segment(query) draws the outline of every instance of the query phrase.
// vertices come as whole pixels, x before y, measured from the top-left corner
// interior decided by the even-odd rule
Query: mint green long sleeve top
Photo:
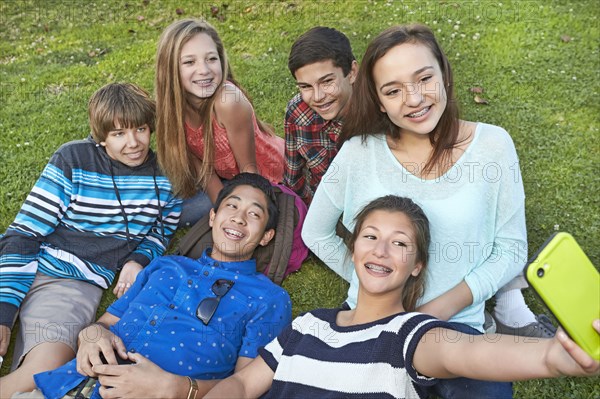
[[[358,281],[349,251],[335,232],[336,223],[341,214],[343,223],[351,232],[354,227],[354,218],[361,208],[374,199],[389,194],[409,197],[423,208],[430,222],[431,235],[425,292],[418,304],[424,304],[444,293],[464,280],[472,292],[473,303],[452,317],[450,321],[463,323],[482,331],[484,302],[522,271],[527,255],[527,245],[524,202],[525,198],[518,158],[512,139],[503,128],[478,122],[473,140],[457,162],[445,173],[436,179],[426,180],[412,174],[408,164],[406,168],[394,157],[383,134],[369,136],[363,144],[361,137],[354,137],[345,143],[322,179],[310,207],[303,227],[302,238],[312,251],[329,267],[350,283],[347,302],[355,308],[358,290]]]

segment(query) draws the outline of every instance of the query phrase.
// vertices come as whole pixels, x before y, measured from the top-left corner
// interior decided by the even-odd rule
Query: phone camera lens
[[[544,276],[545,272],[543,268],[538,268],[537,271],[537,276],[541,278],[542,277]]]

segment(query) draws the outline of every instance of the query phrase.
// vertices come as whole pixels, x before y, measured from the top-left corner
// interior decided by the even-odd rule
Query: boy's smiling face
[[[325,120],[331,120],[335,118],[343,116],[344,111],[352,93],[352,84],[354,83],[358,69],[358,64],[353,62],[350,72],[345,76],[341,67],[335,66],[332,60],[325,60],[306,65],[298,69],[294,74],[302,100],[306,103]]]
[[[151,130],[147,124],[137,127],[121,127],[120,123],[115,121],[115,127],[107,135],[104,141],[99,143],[105,148],[110,158],[131,167],[139,166],[145,162],[149,152]]]
[[[216,212],[211,208],[209,224],[212,228],[213,248],[210,256],[214,259],[220,261],[242,261],[250,259],[256,247],[267,245],[275,233],[273,229],[265,231],[269,217],[267,209],[267,198],[261,190],[248,185],[241,185],[234,188],[231,194],[224,198]]]

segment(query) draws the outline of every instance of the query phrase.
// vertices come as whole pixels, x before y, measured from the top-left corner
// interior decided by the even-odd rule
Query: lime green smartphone
[[[600,337],[592,325],[593,319],[600,319],[600,274],[570,233],[560,232],[550,237],[537,253],[533,256],[525,267],[525,275],[528,282],[559,322],[563,328],[575,342],[596,360],[600,360]]]

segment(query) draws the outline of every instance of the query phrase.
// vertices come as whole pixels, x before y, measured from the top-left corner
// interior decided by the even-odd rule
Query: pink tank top
[[[261,131],[256,120],[256,117],[253,110],[252,115],[252,120],[254,128],[255,147],[257,167],[260,174],[272,183],[279,183],[283,180],[284,162],[284,140],[280,137]],[[226,129],[218,124],[214,117],[212,125],[214,135],[215,149],[214,154],[215,170],[219,177],[226,179],[230,179],[240,173],[236,160],[230,146]],[[204,148],[204,144],[203,131],[202,127],[195,129],[191,127],[186,122],[185,126],[187,143],[193,154],[202,160]]]

